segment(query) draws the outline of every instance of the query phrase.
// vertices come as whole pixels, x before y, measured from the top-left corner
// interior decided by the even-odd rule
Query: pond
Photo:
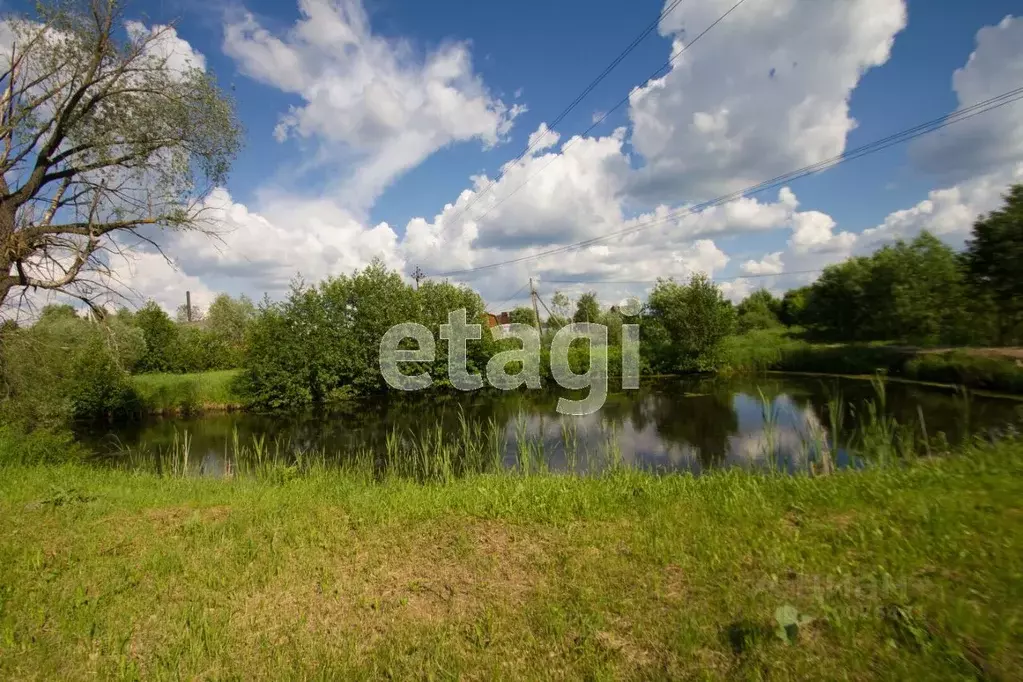
[[[595,471],[614,463],[658,471],[700,471],[722,467],[804,469],[825,450],[837,466],[858,466],[864,423],[871,423],[869,403],[880,405],[875,386],[865,380],[775,375],[749,378],[675,378],[644,381],[638,390],[610,392],[602,410],[584,418],[556,414],[557,391],[491,392],[393,395],[300,414],[216,413],[190,417],[156,418],[132,425],[83,431],[78,436],[99,455],[118,461],[127,452],[142,458],[179,448],[187,439],[190,467],[210,476],[230,471],[230,454],[239,444],[271,443],[279,454],[321,453],[328,460],[342,460],[357,452],[381,455],[395,436],[413,443],[435,436],[458,441],[461,419],[488,426],[499,465],[515,467],[527,449],[550,470]],[[957,443],[967,434],[983,436],[1012,428],[1023,418],[1023,403],[1016,400],[972,395],[967,398],[951,390],[888,381],[879,415],[889,417],[919,439],[925,431],[930,441]],[[830,436],[833,422],[828,403],[842,405],[838,443]]]

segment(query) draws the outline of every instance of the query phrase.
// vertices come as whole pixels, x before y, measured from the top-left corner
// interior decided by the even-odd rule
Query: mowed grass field
[[[1023,444],[1008,442],[948,457],[813,478],[721,472],[699,478],[620,471],[600,477],[479,475],[443,484],[371,480],[332,470],[280,480],[175,478],[73,465],[4,467],[0,476],[0,679],[24,679],[696,679],[1018,679],[1023,660]]]

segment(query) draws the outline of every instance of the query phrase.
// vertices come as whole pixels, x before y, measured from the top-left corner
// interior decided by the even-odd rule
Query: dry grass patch
[[[321,549],[317,554],[286,563],[277,577],[268,584],[239,597],[231,623],[241,632],[248,632],[247,639],[268,637],[271,641],[296,628],[320,635],[345,632],[367,637],[366,645],[391,631],[412,624],[436,625],[467,622],[477,617],[486,609],[515,609],[544,587],[545,541],[538,533],[495,522],[436,523],[416,530],[392,528],[344,550]]]
[[[179,506],[149,509],[143,512],[143,517],[154,524],[158,530],[173,530],[181,527],[190,522],[212,523],[221,523],[229,517],[231,510],[229,506],[223,505],[210,507],[201,507]]]

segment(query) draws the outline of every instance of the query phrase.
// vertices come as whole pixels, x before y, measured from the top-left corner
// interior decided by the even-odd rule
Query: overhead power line
[[[600,284],[614,284],[637,285],[655,284],[671,277],[652,280],[605,280],[583,279],[542,279],[538,280],[538,285],[557,284],[579,284],[583,285]],[[786,271],[775,273],[749,274],[726,277],[712,277],[711,280],[715,282],[726,282],[739,280],[789,276],[822,273],[823,269],[816,269],[793,271]],[[512,301],[529,287],[529,283],[526,283],[498,307],[503,307]]]
[[[526,288],[530,286],[531,282],[527,282],[514,293],[498,306],[494,309],[499,312],[500,312],[503,307],[517,298]],[[490,306],[485,306],[488,308]]]
[[[580,134],[574,137],[562,148],[561,155],[555,155],[536,171],[528,176],[526,180],[509,193],[496,202],[480,215],[475,218],[476,221],[482,220],[494,210],[514,196],[540,174],[561,157],[574,143],[583,138],[606,121],[612,113],[630,101],[630,95],[626,95],[584,131]],[[648,82],[659,77],[666,70],[683,54],[747,0],[739,0],[734,5],[693,39],[676,52],[643,82]],[[479,193],[471,199],[461,211],[452,218],[451,223],[461,219],[472,205],[492,188],[506,174],[502,173],[498,179],[492,181]],[[526,151],[511,163],[519,162],[529,150]]]
[[[584,279],[539,279],[540,284],[655,284],[670,277],[652,280],[606,280]],[[744,279],[752,279],[821,273],[822,269],[816,269],[771,273],[746,274],[727,277],[712,277],[712,281],[719,282],[734,281]]]
[[[667,17],[683,0],[673,0],[623,51],[594,78],[572,102],[547,125],[547,130],[530,143],[511,163],[516,163],[524,158],[531,152],[593,91],[648,35],[654,31],[662,20]],[[470,199],[464,207],[451,219],[453,223],[460,219],[485,195],[504,177],[505,173],[501,173],[498,177],[490,181],[486,186]]]
[[[891,147],[1016,102],[1023,98],[1023,86],[1001,94],[952,113],[901,131],[846,152],[734,192],[677,210],[659,218],[641,223],[603,235],[537,253],[475,267],[442,273],[437,276],[452,276],[469,274],[568,252],[665,224],[695,213],[782,186],[798,179],[828,170],[838,165]]]

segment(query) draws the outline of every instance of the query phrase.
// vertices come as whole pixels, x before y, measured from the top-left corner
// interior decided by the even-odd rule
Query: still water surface
[[[260,436],[292,452],[324,451],[328,457],[344,457],[357,450],[384,451],[386,436],[396,430],[413,439],[439,426],[453,437],[458,431],[460,411],[474,421],[493,422],[504,435],[505,465],[515,466],[518,439],[525,437],[539,449],[551,470],[603,468],[611,448],[624,464],[659,471],[702,471],[723,466],[803,468],[816,449],[814,443],[831,440],[828,399],[840,394],[847,411],[835,458],[839,466],[857,465],[854,428],[865,411],[865,401],[876,400],[876,392],[868,380],[776,376],[738,379],[704,379],[682,378],[645,381],[639,390],[610,393],[602,410],[586,417],[569,417],[556,414],[557,391],[487,392],[392,396],[353,403],[342,408],[294,414],[218,413],[192,417],[155,418],[139,424],[80,433],[79,437],[101,455],[114,455],[128,447],[152,452],[169,449],[187,431],[190,438],[190,460],[206,474],[221,474],[235,432],[243,445]],[[887,385],[885,413],[920,431],[921,417],[930,438],[942,433],[954,444],[967,432],[982,435],[1016,426],[1023,418],[1023,401],[972,396],[967,403],[953,391],[892,382]],[[565,450],[566,432],[576,445]]]

